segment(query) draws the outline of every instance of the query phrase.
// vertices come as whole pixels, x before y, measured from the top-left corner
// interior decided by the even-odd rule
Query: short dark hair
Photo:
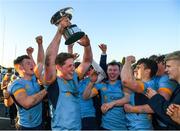
[[[159,57],[156,55],[152,55],[148,58],[151,60],[157,61],[155,60]]]
[[[151,78],[156,75],[158,68],[158,67],[157,63],[153,60],[146,58],[142,58],[137,61],[137,65],[144,64],[144,65],[146,69],[150,69],[151,71],[150,76]]]
[[[14,60],[14,65],[19,64],[21,64],[24,59],[29,59],[31,58],[27,55],[23,55],[18,57]]]
[[[66,60],[70,58],[74,59],[73,55],[69,53],[63,53],[65,52],[61,53],[56,56],[55,62],[56,66],[57,64],[61,66],[64,65]]]
[[[119,68],[120,71],[121,69],[121,64],[118,62],[114,60],[112,61],[111,62],[107,64],[107,67],[111,65],[112,66],[113,66],[117,65]]]
[[[165,55],[161,55],[159,56],[154,60],[158,63],[160,63],[160,62],[164,63]]]

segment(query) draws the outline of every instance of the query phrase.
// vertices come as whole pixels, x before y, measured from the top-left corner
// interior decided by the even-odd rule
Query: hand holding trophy
[[[66,39],[65,44],[65,45],[69,45],[72,44],[83,37],[86,34],[80,30],[77,26],[76,24],[71,24],[71,25],[65,28],[63,34],[64,38]],[[62,17],[68,17],[70,21],[72,19],[72,15],[73,9],[72,7],[67,7],[65,8],[64,8],[58,11],[52,16],[51,21],[50,19],[51,24],[55,24],[57,27]]]

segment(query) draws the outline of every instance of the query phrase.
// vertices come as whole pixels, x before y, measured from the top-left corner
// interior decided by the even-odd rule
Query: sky
[[[43,41],[44,49],[46,49],[56,33],[57,27],[51,24],[50,20],[53,14],[59,10],[66,7],[72,7],[74,10],[71,22],[76,25],[89,36],[91,43],[93,53],[93,57],[95,61],[99,62],[101,51],[98,46],[101,43],[107,44],[107,61],[109,62],[113,60],[121,61],[124,56],[133,55],[138,59],[144,57],[148,57],[154,54],[158,55],[165,54],[178,50],[180,50],[180,0],[0,0],[0,65],[7,67],[13,67],[13,60],[18,56],[26,54],[26,48],[30,46],[34,48],[33,56],[36,61],[37,54],[37,45],[34,38],[39,35],[43,35]],[[77,43],[75,43],[74,52],[80,54],[79,60],[82,60],[83,48]],[[63,37],[60,46],[59,52],[67,52],[67,47],[64,43],[64,39]]]

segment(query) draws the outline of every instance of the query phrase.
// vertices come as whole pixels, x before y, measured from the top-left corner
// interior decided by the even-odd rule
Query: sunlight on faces
[[[114,81],[117,80],[120,74],[120,70],[118,66],[119,65],[109,65],[107,71],[108,77],[110,81]]]
[[[139,64],[141,65],[137,65],[135,71],[136,69],[136,78],[138,79],[142,79],[142,75],[144,70],[144,68],[143,64]]]
[[[133,74],[136,79],[138,79],[138,72],[137,65],[133,70]]]
[[[66,60],[64,65],[60,66],[61,65],[56,65],[56,68],[59,76],[66,80],[71,80],[73,78],[73,74],[75,70],[74,62],[73,58],[70,58]]]
[[[19,68],[19,73],[18,71],[19,74],[24,76],[27,75],[31,76],[34,75],[34,67],[33,63],[31,59],[24,59],[20,65]]]
[[[170,79],[173,79],[177,81],[180,80],[180,61],[174,60],[169,60],[167,61],[166,62],[166,70],[165,70],[167,73]]]
[[[145,68],[144,64],[139,64],[141,65],[137,65],[135,71],[136,69],[136,78],[141,80],[148,75],[149,75],[150,78],[150,73],[149,69]]]

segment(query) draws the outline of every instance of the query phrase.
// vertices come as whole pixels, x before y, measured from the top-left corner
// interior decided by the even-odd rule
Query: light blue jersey
[[[153,128],[152,124],[152,120],[150,116],[149,118],[149,114],[145,113],[126,113],[126,117],[128,121],[127,124],[128,129],[131,130],[152,130]],[[145,82],[144,83],[144,93],[146,92],[147,88],[151,88],[155,90],[157,90],[156,84],[154,80],[152,78],[152,80]],[[136,105],[135,102],[135,93],[132,93],[130,96],[130,104],[134,106]],[[141,100],[139,99],[138,99],[139,101]]]
[[[144,82],[144,90],[143,94],[145,94],[147,90],[147,88],[152,88],[154,90],[158,90],[158,88],[155,81],[154,80],[154,79],[149,80],[151,81]]]
[[[168,93],[172,94],[172,93],[175,89],[177,85],[177,84],[169,79],[168,75],[163,75],[161,76],[156,76],[152,79],[154,80],[156,84],[157,90],[163,90]]]
[[[125,113],[123,107],[124,106],[116,106],[106,112],[102,117],[102,122],[101,126],[106,129],[115,130],[126,130],[126,122],[127,122],[125,117]],[[120,80],[117,80],[115,84],[109,84],[108,80],[106,83],[102,84],[96,84],[95,87],[99,90],[101,91],[102,105],[103,103],[107,103],[123,98],[124,96],[124,94],[122,90],[122,85]]]
[[[128,130],[151,130],[153,129],[152,125],[152,121],[150,117],[149,117],[147,113],[126,113],[126,117],[128,122],[127,123]],[[134,100],[135,96],[135,93],[132,93],[130,96],[130,104],[134,106],[135,104],[135,98]]]
[[[95,117],[95,109],[94,107],[92,98],[88,99],[89,100],[84,100],[83,97],[83,93],[90,81],[90,79],[88,78],[86,78],[80,81],[78,86],[80,101],[80,106],[81,118],[88,117]]]
[[[18,118],[18,124],[25,127],[35,127],[40,125],[42,121],[42,104],[41,102],[29,109],[24,109],[23,107],[17,106],[19,120]],[[10,94],[14,94],[15,92],[19,90],[20,91],[21,89],[25,89],[27,95],[30,96],[35,94],[39,92],[40,91],[40,87],[36,80],[35,76],[33,76],[31,80],[25,80],[21,78],[16,80],[12,83],[8,89],[8,90]]]
[[[153,77],[150,81],[146,82],[139,82],[141,83],[140,86],[142,89],[144,94],[146,93],[147,89],[147,88],[151,88],[157,91],[162,90],[170,95],[171,95],[177,85],[175,82],[169,80],[168,76],[167,75],[163,75],[161,76],[157,76]]]
[[[73,79],[67,81],[63,79],[58,77],[57,79],[59,91],[58,101],[57,102],[56,109],[53,109],[51,105],[50,108],[52,112],[52,122],[51,124],[52,130],[79,130],[81,129],[81,125],[80,108],[79,101],[78,84],[78,80],[77,75],[75,72],[73,75]]]
[[[158,91],[162,91],[165,92],[171,96],[173,91],[174,91],[177,86],[177,83],[174,82],[169,79],[168,75],[164,74],[166,75],[159,76],[155,76],[153,79],[156,85]],[[157,123],[158,122],[160,126],[165,127],[167,126],[164,124],[164,123],[157,119]]]
[[[157,91],[162,90],[167,93],[171,95],[173,90],[175,89],[175,83],[174,83],[171,81],[169,79],[167,75],[162,75],[164,76],[157,76],[153,77],[150,81],[146,82],[145,81],[143,85],[142,83],[142,89],[144,89],[143,92],[145,95],[147,88],[151,88]],[[126,116],[128,120],[128,129],[133,130],[151,130],[152,128],[151,119],[149,119],[148,114],[141,114],[131,113],[127,113]],[[134,94],[135,93],[131,94],[130,99],[130,104],[135,105]],[[165,125],[163,123],[159,121],[160,125],[163,126]],[[137,122],[134,122],[135,121]]]

